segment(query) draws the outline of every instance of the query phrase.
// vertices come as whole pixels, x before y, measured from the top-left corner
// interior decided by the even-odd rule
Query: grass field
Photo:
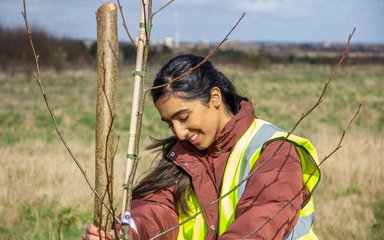
[[[93,196],[81,174],[67,153],[54,130],[36,82],[24,74],[14,74],[0,73],[0,186],[0,239],[58,239],[59,225],[62,239],[80,239],[87,223],[92,223]],[[320,159],[330,153],[337,144],[345,127],[361,102],[362,108],[358,118],[345,137],[342,148],[322,166],[322,181],[315,194],[316,210],[316,222],[315,231],[321,239],[384,239],[384,161],[383,157],[384,141],[384,66],[355,66],[342,66],[326,94],[323,103],[301,123],[295,133],[312,140],[318,150]],[[290,130],[297,120],[317,99],[331,70],[329,65],[271,65],[259,70],[226,65],[218,66],[235,84],[241,93],[252,101],[258,117]],[[61,129],[72,150],[93,180],[96,91],[96,73],[95,69],[69,70],[58,73],[42,69],[42,80]],[[118,83],[116,133],[120,138],[116,161],[115,179],[116,207],[120,208],[121,189],[126,151],[130,111],[132,78],[128,69],[122,69]],[[160,137],[169,134],[165,124],[160,122],[156,111],[148,99],[143,122],[142,147],[149,143],[149,136]],[[151,165],[154,156],[143,151],[139,169],[140,173]],[[152,79],[153,71],[148,78]]]

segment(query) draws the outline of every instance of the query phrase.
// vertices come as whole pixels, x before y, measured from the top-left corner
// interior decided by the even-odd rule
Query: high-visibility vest
[[[219,202],[219,215],[218,236],[223,234],[234,220],[236,207],[245,189],[247,181],[245,181],[234,191],[227,195],[234,188],[243,180],[247,178],[258,159],[265,146],[272,141],[286,138],[288,133],[272,124],[262,120],[256,119],[236,144],[231,153],[228,159],[224,173],[220,195],[223,199]],[[285,140],[294,144],[300,157],[303,174],[303,183],[311,194],[320,180],[320,173],[318,157],[315,149],[309,140],[293,135],[291,135]],[[314,210],[313,197],[311,197],[301,209],[299,219],[291,233],[284,239],[298,239],[302,240],[306,239],[310,240],[318,238],[313,232]],[[178,239],[205,239],[207,231],[207,225],[202,213],[195,218],[180,226],[178,235]],[[193,190],[187,200],[190,211],[190,215],[193,215],[201,210],[198,200]],[[179,222],[186,220],[189,216],[179,211]],[[250,232],[255,229],[250,229]]]

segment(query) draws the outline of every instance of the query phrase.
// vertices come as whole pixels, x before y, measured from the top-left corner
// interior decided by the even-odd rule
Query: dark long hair
[[[194,100],[199,100],[204,104],[208,104],[211,94],[212,89],[216,87],[220,89],[224,105],[229,112],[234,115],[239,111],[240,102],[246,98],[237,94],[235,87],[229,80],[208,61],[204,62],[201,66],[177,80],[170,83],[169,82],[178,77],[204,60],[204,58],[192,55],[181,55],[172,59],[160,69],[153,83],[153,87],[168,84],[163,87],[150,90],[154,104],[159,100],[159,99],[172,93],[183,99]],[[177,207],[181,208],[184,213],[188,214],[188,207],[185,200],[191,189],[191,181],[189,176],[184,170],[177,166],[163,156],[158,164],[134,189],[133,194],[134,199],[140,198],[166,187],[174,185],[174,199]],[[173,136],[166,139],[156,142],[150,146],[151,149],[165,146],[164,153],[179,140]]]

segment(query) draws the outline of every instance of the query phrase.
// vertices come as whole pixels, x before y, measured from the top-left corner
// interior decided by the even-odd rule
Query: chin
[[[198,148],[197,149],[202,151],[207,149],[208,147],[197,145],[193,145],[196,147],[194,148]]]
[[[195,148],[199,150],[203,150],[206,149],[199,146],[194,145]]]

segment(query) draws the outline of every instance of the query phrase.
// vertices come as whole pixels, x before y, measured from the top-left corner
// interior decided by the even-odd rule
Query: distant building
[[[84,39],[83,44],[89,52],[89,50],[90,50],[92,46],[95,41],[93,40],[85,40]]]
[[[329,40],[325,40],[323,43],[323,48],[330,48],[332,44],[331,43]]]
[[[170,49],[174,48],[174,41],[172,37],[165,37],[163,41],[163,45],[169,47],[167,48],[172,48]]]

